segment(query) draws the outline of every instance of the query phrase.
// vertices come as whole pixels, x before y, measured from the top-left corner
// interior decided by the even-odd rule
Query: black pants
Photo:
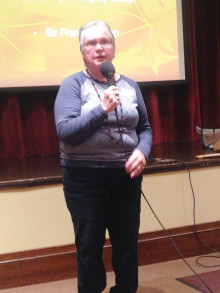
[[[111,288],[111,292],[124,293],[135,293],[138,286],[138,273],[137,244],[140,221],[140,188],[142,176],[132,180],[126,173],[124,169],[84,168],[63,167],[63,180],[65,199],[73,221],[77,251],[78,285],[78,293],[100,293],[106,288],[106,273],[102,258],[103,246],[105,242],[105,237],[106,229],[108,229],[112,248],[112,263],[115,274],[115,279],[116,285]]]

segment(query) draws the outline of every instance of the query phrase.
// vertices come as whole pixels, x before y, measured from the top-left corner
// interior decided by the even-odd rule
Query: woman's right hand
[[[118,90],[116,86],[109,86],[104,92],[104,96],[102,100],[101,99],[101,104],[104,110],[107,114],[111,112],[119,105],[120,101],[119,91]]]

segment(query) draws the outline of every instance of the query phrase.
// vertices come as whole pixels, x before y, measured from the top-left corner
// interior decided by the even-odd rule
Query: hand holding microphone
[[[111,112],[116,109],[116,108],[120,102],[119,92],[115,86],[112,86],[105,90],[103,100],[102,98],[101,104],[104,110],[107,114]]]
[[[112,63],[108,61],[104,61],[100,66],[100,71],[105,78],[107,79],[108,87],[109,85],[108,89],[105,90],[104,95],[104,96],[101,103],[104,110],[107,114],[114,110],[116,111],[116,107],[119,105],[120,101],[119,92],[116,86],[115,87],[114,77],[115,69]]]

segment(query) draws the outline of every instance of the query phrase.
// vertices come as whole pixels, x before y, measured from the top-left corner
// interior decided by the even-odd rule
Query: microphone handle
[[[113,76],[109,76],[108,78],[107,76],[107,82],[109,87],[115,85],[115,84]],[[115,111],[116,119],[118,122],[118,118],[117,107],[113,110]]]
[[[115,85],[113,77],[111,76],[112,77],[107,77],[107,82],[109,87]]]

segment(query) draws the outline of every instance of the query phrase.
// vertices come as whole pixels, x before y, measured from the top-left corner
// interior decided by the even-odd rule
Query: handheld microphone
[[[100,66],[100,71],[102,74],[107,80],[108,86],[110,86],[115,85],[114,80],[115,67],[114,66],[111,62],[107,61],[104,61]]]
[[[105,61],[101,63],[100,67],[100,71],[103,76],[107,79],[108,86],[110,86],[115,85],[114,78],[115,69],[114,65],[110,62],[109,61]],[[117,107],[114,109],[117,121],[118,123],[118,120]]]

